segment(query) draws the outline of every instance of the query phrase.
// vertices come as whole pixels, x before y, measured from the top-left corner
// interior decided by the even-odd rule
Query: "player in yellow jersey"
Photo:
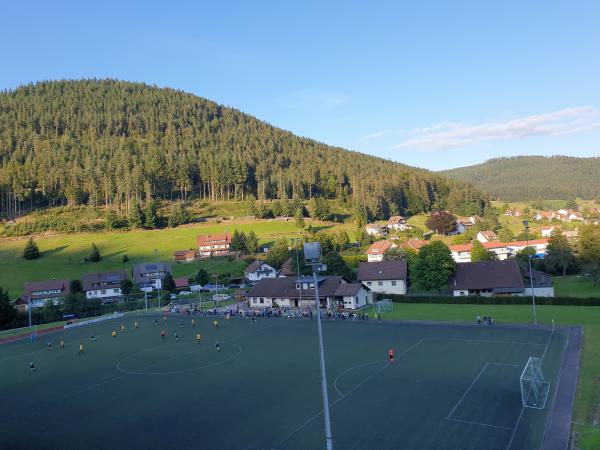
[[[84,347],[82,343],[80,343],[79,346],[79,355],[83,354],[84,352]]]
[[[112,337],[115,338],[116,338],[116,332],[114,329],[111,334]]]
[[[64,340],[61,340],[60,343],[60,348],[64,348],[65,346]]]
[[[219,328],[219,324],[217,320],[214,320],[213,322],[213,326],[216,330],[217,329]]]
[[[196,334],[196,342],[199,343],[201,342],[201,334],[197,333],[199,334]]]

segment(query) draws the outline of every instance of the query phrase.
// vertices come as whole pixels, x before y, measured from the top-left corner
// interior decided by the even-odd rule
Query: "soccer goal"
[[[550,389],[550,383],[545,380],[541,367],[542,360],[540,358],[530,357],[520,377],[522,400],[523,407],[539,409],[544,409]]]
[[[393,304],[391,300],[389,299],[382,299],[382,300],[375,302],[375,309],[376,313],[380,314],[386,312],[392,311],[393,309]]]

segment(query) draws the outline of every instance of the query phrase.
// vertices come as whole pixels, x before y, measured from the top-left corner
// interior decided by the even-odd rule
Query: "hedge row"
[[[377,294],[377,300],[386,299],[390,299],[396,303],[419,303],[442,304],[475,304],[488,305],[519,304],[526,305],[531,304],[531,296],[500,296],[494,297],[472,296],[463,296],[459,297],[449,296],[413,296],[382,294]],[[537,305],[557,305],[580,306],[600,306],[600,298],[557,297],[536,297],[535,300]]]

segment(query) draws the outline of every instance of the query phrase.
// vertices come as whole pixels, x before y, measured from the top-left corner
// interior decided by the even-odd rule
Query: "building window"
[[[378,281],[378,286],[383,286],[383,281]]]
[[[264,298],[260,298],[260,304],[263,304],[264,302]]]
[[[392,280],[391,283],[392,286],[396,286],[397,282],[396,280]]]
[[[369,280],[367,283],[368,286],[371,286],[372,284],[371,280],[370,282]]]
[[[101,295],[105,295],[106,294],[106,290],[101,290]]]

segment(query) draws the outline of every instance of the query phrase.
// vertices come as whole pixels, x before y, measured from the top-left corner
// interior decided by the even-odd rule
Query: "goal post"
[[[375,302],[375,309],[376,313],[380,314],[386,312],[392,311],[393,309],[393,305],[392,300],[388,299],[382,299],[382,300]]]
[[[523,407],[529,408],[542,409],[544,408],[547,400],[550,388],[550,384],[544,377],[541,367],[542,359],[535,357],[530,357],[521,375],[520,380]]]

